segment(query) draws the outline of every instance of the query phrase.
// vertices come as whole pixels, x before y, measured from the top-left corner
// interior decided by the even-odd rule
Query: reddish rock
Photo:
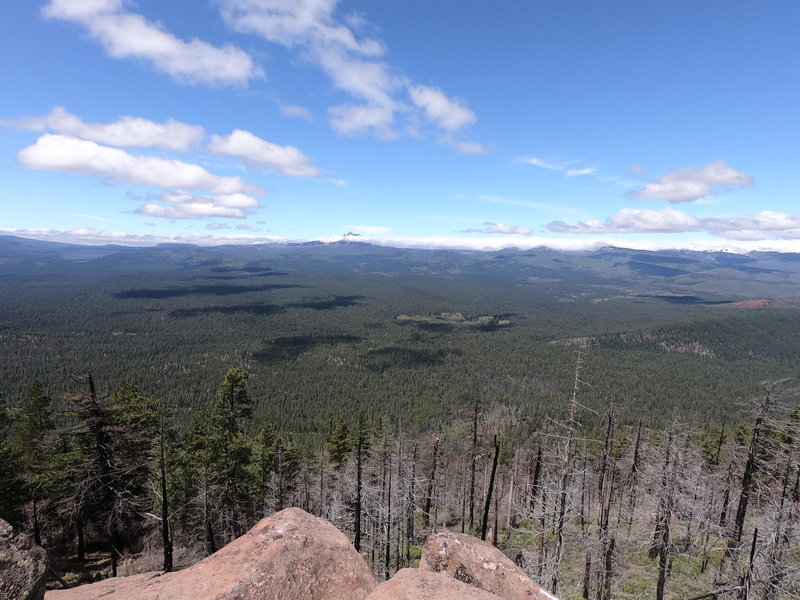
[[[369,595],[367,600],[505,600],[494,594],[455,580],[444,574],[422,571],[415,569],[401,569],[390,579],[382,583]]]
[[[344,535],[328,522],[296,508],[289,508],[262,520],[244,535],[200,562],[182,571],[164,574],[157,572],[106,580],[68,590],[55,590],[46,593],[46,600],[248,600],[364,600],[376,585],[369,568]]]
[[[420,570],[446,574],[456,579],[492,593],[506,600],[555,600],[555,597],[535,583],[518,567],[498,549],[487,543],[468,535],[449,532],[442,532],[429,537],[423,548],[419,566]]]
[[[10,524],[0,518],[0,599],[5,600],[41,600],[44,596],[47,567],[47,554],[41,547],[36,546],[28,536],[14,531]]]

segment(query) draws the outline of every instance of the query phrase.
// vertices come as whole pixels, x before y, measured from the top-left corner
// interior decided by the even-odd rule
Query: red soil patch
[[[757,308],[763,308],[769,305],[772,301],[765,299],[758,300],[751,300],[734,303],[733,306],[737,308],[750,308],[748,309]]]

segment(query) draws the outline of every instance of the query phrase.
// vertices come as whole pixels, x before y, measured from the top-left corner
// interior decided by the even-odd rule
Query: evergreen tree
[[[54,426],[52,418],[51,401],[40,382],[36,381],[28,391],[24,400],[18,411],[11,442],[14,451],[19,460],[19,466],[23,484],[21,492],[24,496],[28,510],[34,540],[37,545],[42,545],[41,528],[41,504],[48,496],[50,480],[49,459],[47,448]]]

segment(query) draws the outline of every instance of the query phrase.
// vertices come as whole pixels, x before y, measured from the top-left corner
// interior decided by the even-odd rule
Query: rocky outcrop
[[[369,595],[367,600],[505,600],[499,596],[453,579],[447,575],[413,569],[401,569],[390,579],[382,583]]]
[[[556,600],[553,596],[534,582],[518,567],[497,548],[472,536],[444,531],[430,536],[423,547],[419,570],[446,574],[458,580],[494,594],[506,600]]]
[[[163,574],[157,572],[122,578],[110,579],[73,589],[48,592],[45,600],[205,600],[364,600],[376,585],[369,568],[344,535],[328,522],[296,508],[289,508],[264,519],[244,535],[209,557],[182,571]]]
[[[5,600],[40,600],[44,598],[47,568],[47,555],[43,549],[35,545],[27,535],[14,532],[10,524],[0,518],[0,599]]]
[[[431,536],[423,548],[419,569],[402,569],[389,580],[377,586],[368,566],[343,534],[328,522],[292,507],[264,519],[248,532],[211,556],[182,571],[174,573],[153,572],[128,577],[114,578],[68,590],[56,590],[46,593],[46,600],[402,600],[556,600],[530,580],[521,569],[494,547],[471,536],[444,532]]]

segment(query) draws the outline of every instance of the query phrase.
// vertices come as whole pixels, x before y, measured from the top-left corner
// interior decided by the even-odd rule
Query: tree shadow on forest
[[[306,287],[296,284],[271,284],[258,286],[224,285],[202,285],[190,287],[155,289],[130,289],[115,293],[114,297],[118,299],[142,298],[149,299],[159,299],[197,295],[211,295],[222,296],[255,292],[271,291],[281,289],[297,288]]]
[[[350,296],[334,296],[319,300],[313,301],[299,302],[288,304],[287,307],[292,308],[305,308],[319,311],[328,310],[339,307],[346,307],[360,305],[364,304],[359,301],[365,299],[365,296],[359,295],[352,295]]]
[[[370,351],[367,356],[369,363],[366,367],[373,371],[381,372],[397,367],[410,369],[440,365],[448,356],[458,356],[464,354],[460,350],[452,349],[428,350],[393,346]]]
[[[268,363],[273,363],[292,360],[296,360],[300,355],[313,349],[318,346],[333,346],[341,344],[350,344],[360,342],[362,338],[350,335],[331,335],[321,336],[303,335],[301,336],[289,336],[277,338],[273,340],[265,341],[262,349],[252,355],[255,360]]]
[[[219,280],[226,280],[249,279],[255,277],[285,276],[289,274],[286,272],[273,272],[255,272],[257,273],[244,272],[236,274],[222,275],[209,275],[205,276],[206,279]]]
[[[245,313],[258,316],[266,316],[280,313],[284,311],[284,308],[278,305],[270,304],[249,304],[245,305],[219,306],[209,306],[191,309],[180,309],[170,312],[170,316],[178,318],[184,318],[191,317],[203,314],[225,314],[227,315],[241,313]]]

